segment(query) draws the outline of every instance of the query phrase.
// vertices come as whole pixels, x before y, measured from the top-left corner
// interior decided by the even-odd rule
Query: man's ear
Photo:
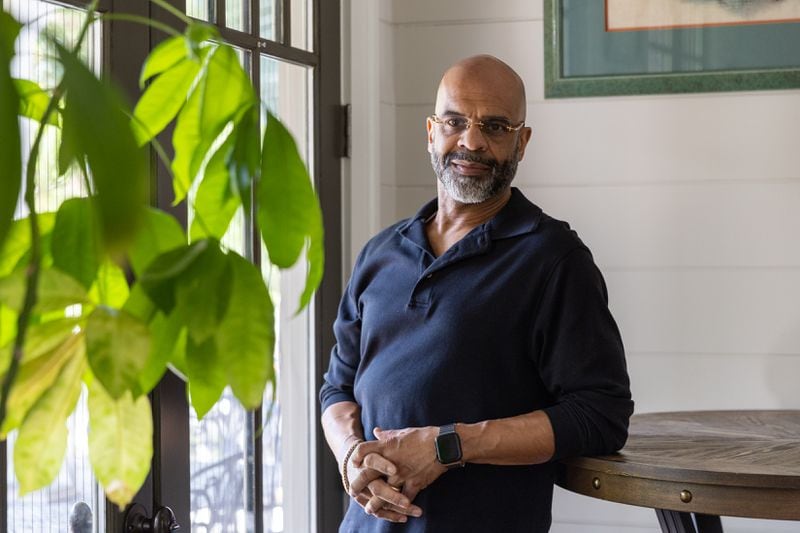
[[[520,133],[518,142],[519,156],[519,160],[523,159],[525,153],[526,147],[532,135],[532,129],[526,126],[520,130]]]
[[[433,150],[433,122],[429,116],[426,120],[427,142],[427,149],[430,154]]]

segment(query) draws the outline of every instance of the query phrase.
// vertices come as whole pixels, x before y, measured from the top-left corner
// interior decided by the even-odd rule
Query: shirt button
[[[426,279],[431,279],[433,276],[433,274],[428,274],[426,277]]]

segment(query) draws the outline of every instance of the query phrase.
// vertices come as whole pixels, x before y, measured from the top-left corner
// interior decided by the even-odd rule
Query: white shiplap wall
[[[517,68],[528,88],[528,122],[535,132],[515,184],[551,215],[569,221],[592,250],[608,284],[612,309],[624,334],[637,412],[684,409],[800,408],[800,91],[786,91],[544,100],[543,87],[543,9],[541,0],[380,0],[346,0],[351,24],[350,93],[354,116],[354,155],[351,168],[351,256],[376,229],[410,215],[436,192],[425,144],[424,118],[432,111],[436,86],[443,70],[459,58],[478,53],[492,53]],[[598,501],[557,490],[554,506],[554,533],[658,532],[653,511]],[[726,532],[800,532],[797,523],[725,519]],[[375,204],[360,204],[369,196]]]

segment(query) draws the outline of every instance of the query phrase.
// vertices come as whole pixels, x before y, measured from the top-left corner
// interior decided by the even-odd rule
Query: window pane
[[[312,46],[312,40],[310,34],[310,29],[312,28],[311,19],[312,9],[309,0],[291,0],[291,46],[307,50],[311,50]]]
[[[265,39],[273,40],[277,40],[277,28],[279,28],[279,22],[280,18],[277,2],[281,0],[259,0],[259,10],[260,14],[259,29],[259,36]]]
[[[227,27],[245,32],[250,32],[250,0],[226,0],[226,23]]]
[[[264,408],[262,443],[264,530],[270,532],[310,531],[313,488],[310,482],[314,466],[310,437],[313,433],[312,355],[310,342],[311,314],[308,310],[298,316],[293,316],[305,281],[305,262],[301,260],[298,266],[281,272],[271,268],[266,260],[261,265],[276,307],[276,331],[277,335],[276,366],[278,390],[270,409]],[[309,120],[311,71],[305,67],[290,64],[266,57],[260,59],[261,77],[261,98],[268,108],[281,119],[294,136],[301,154],[311,169],[312,164],[307,155],[311,153]],[[269,406],[273,391],[268,391],[263,405]],[[262,257],[267,258],[266,250],[262,248]]]
[[[98,532],[105,530],[105,502],[102,492],[93,476],[88,458],[88,415],[84,393],[67,423],[69,434],[65,460],[57,479],[48,487],[22,497],[18,497],[18,488],[13,472],[13,455],[16,433],[11,434],[7,442],[8,447],[7,494],[8,507],[7,514],[9,531],[24,533],[59,533],[69,530],[71,520],[91,521],[91,531]],[[55,87],[61,75],[60,66],[52,60],[56,52],[42,36],[46,29],[63,42],[70,44],[75,42],[85,14],[78,9],[66,8],[38,0],[3,0],[3,7],[24,25],[16,45],[17,56],[12,64],[13,76],[35,81],[46,90]],[[55,211],[65,199],[86,194],[79,171],[71,170],[61,177],[57,176],[56,154],[60,139],[59,131],[53,127],[47,127],[42,139],[36,177],[36,204],[39,211]],[[96,73],[101,71],[101,24],[95,24],[90,28],[80,56]],[[27,119],[20,119],[24,165],[39,124]],[[18,219],[27,215],[27,208],[19,202],[15,215]]]
[[[25,25],[19,35],[16,48],[17,54],[12,63],[12,76],[34,81],[47,91],[56,87],[61,75],[61,67],[53,58],[56,54],[55,49],[48,44],[43,31],[49,31],[61,41],[71,46],[77,38],[84,15],[80,10],[61,7],[39,0],[3,0],[4,8]],[[58,176],[57,165],[57,149],[60,143],[60,129],[47,127],[42,138],[36,175],[36,206],[39,211],[55,211],[64,200],[86,194],[84,183],[79,170],[74,167],[62,176]],[[80,54],[81,58],[98,74],[101,69],[101,25],[95,22],[89,31]],[[23,156],[23,165],[27,165],[27,159],[38,128],[38,123],[29,119],[21,118],[20,122]],[[15,213],[17,219],[27,216],[27,210],[21,200]],[[24,192],[20,192],[20,200]]]
[[[216,4],[215,0],[186,0],[186,14],[191,17],[209,22],[216,22]]]

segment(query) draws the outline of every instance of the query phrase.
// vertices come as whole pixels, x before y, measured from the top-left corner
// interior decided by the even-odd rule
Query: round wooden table
[[[583,457],[564,460],[560,465],[557,484],[570,491],[610,501],[655,508],[662,531],[673,533],[714,533],[722,531],[720,515],[755,518],[800,520],[800,411],[706,411],[641,414],[632,416],[628,442],[618,454],[599,457]]]

